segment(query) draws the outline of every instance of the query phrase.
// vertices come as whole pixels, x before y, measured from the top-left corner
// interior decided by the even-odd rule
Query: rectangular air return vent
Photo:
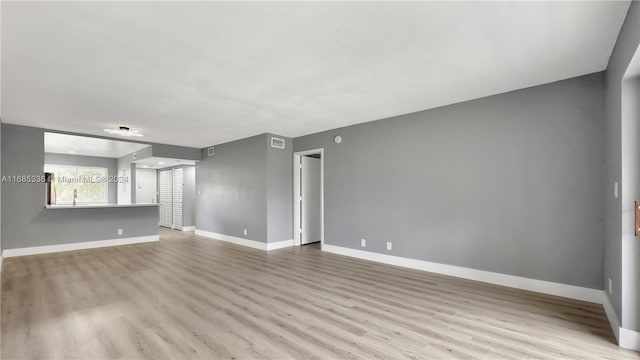
[[[281,149],[285,149],[285,140],[280,138],[272,137],[271,138],[271,147]]]
[[[214,147],[209,147],[207,150],[208,157],[209,156],[213,156],[214,154]]]

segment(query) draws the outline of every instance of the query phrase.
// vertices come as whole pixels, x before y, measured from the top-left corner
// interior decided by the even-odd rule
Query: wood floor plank
[[[3,359],[467,359],[639,359],[638,353],[617,348],[601,305],[401,268],[321,252],[316,244],[266,252],[199,237],[192,234],[162,229],[160,242],[5,259],[1,285],[0,354]]]

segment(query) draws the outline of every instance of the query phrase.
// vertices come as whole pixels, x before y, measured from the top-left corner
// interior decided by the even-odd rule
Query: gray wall
[[[97,157],[76,155],[63,154],[49,153],[45,153],[45,164],[67,165],[103,167],[108,169],[108,176],[117,176],[118,172],[117,162],[116,158]],[[111,181],[108,185],[108,202],[113,204],[117,203],[117,183]]]
[[[599,289],[603,287],[603,170],[604,85],[602,72],[590,75],[439,108],[315,134],[294,139],[294,151],[325,148],[325,243],[333,245]],[[340,134],[344,142],[335,145],[332,138]],[[360,248],[360,238],[367,238],[367,248]],[[386,251],[386,241],[393,241],[393,251]]]
[[[268,242],[267,227],[267,169],[267,135],[264,134],[215,146],[215,156],[208,157],[206,148],[202,150],[202,159],[196,166],[196,188],[198,192],[196,204],[196,228],[201,230],[264,242]],[[243,232],[244,228],[248,229],[248,235],[244,237]]]
[[[128,159],[124,158],[119,158],[117,161],[117,174],[119,182],[117,184],[117,204],[129,204],[133,203],[132,188],[133,181],[131,173],[132,165]]]
[[[1,231],[4,249],[112,239],[117,238],[117,228],[123,228],[125,237],[157,235],[158,212],[156,207],[85,209],[45,210],[45,185],[40,183],[5,183],[2,186],[3,195],[1,201],[3,220]],[[1,162],[2,174],[7,176],[30,175],[42,175],[44,163],[44,129],[3,124],[1,134],[2,139]]]
[[[1,167],[2,162],[1,158],[2,158],[1,154],[2,142],[1,140],[2,136],[1,137],[2,131],[2,122],[0,118],[0,180],[2,177],[2,165]],[[3,250],[1,231],[0,232],[0,259],[2,256],[2,248]],[[0,230],[2,227],[2,213],[1,206],[0,207]],[[2,198],[1,194],[2,192],[2,187],[0,184],[0,204],[1,204]],[[0,264],[0,272],[2,269],[2,264]]]
[[[183,226],[195,226],[196,222],[195,216],[196,204],[196,173],[195,166],[183,166],[183,179],[184,183],[183,190]]]
[[[215,146],[215,155],[211,157],[207,156],[207,148],[202,149],[202,160],[196,166],[196,229],[263,242],[273,242],[292,239],[292,178],[293,174],[292,139],[283,136],[271,134],[262,134],[257,136]],[[270,141],[272,136],[285,139],[285,149],[271,148]],[[243,231],[246,227],[248,235],[244,236]]]
[[[612,54],[606,72],[606,96],[605,151],[606,156],[605,167],[605,191],[604,195],[605,209],[605,243],[604,280],[611,278],[613,285],[613,292],[609,297],[618,317],[624,325],[626,323],[622,309],[622,208],[621,197],[617,199],[613,197],[613,183],[622,179],[621,124],[621,81],[629,63],[640,43],[640,2],[634,1],[631,5]]]
[[[152,151],[152,156],[157,157],[173,158],[178,159],[192,160],[199,161],[201,158],[201,150],[197,148],[193,148],[180,146],[161,144],[153,144]]]
[[[132,161],[141,160],[152,156],[152,147],[157,145],[153,145],[142,149],[138,151],[127,154],[117,159],[117,173],[120,179],[121,176],[123,181],[118,184],[118,204],[136,204],[136,193],[135,189],[136,179],[136,164]],[[124,170],[126,170],[126,177],[122,175]]]
[[[275,242],[285,240],[291,240],[293,237],[293,215],[292,211],[293,195],[293,149],[292,139],[274,134],[267,134],[268,145],[267,150],[267,204],[268,242]],[[285,149],[272,148],[270,145],[271,137],[277,137],[285,140]]]

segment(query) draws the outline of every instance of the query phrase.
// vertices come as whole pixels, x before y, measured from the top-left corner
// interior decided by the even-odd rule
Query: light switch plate
[[[243,232],[245,237],[246,236],[248,235],[248,230],[246,229],[245,228]]]

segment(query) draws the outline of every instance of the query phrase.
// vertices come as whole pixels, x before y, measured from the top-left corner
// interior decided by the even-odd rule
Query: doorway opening
[[[324,153],[323,149],[315,149],[294,153],[294,230],[294,245],[298,246],[303,245],[320,243],[321,249],[324,244]]]
[[[622,211],[622,241],[620,249],[621,261],[620,274],[613,274],[613,289],[620,289],[612,294],[615,300],[621,302],[621,322],[620,327],[635,332],[640,331],[640,245],[638,241],[640,232],[640,213],[635,204],[640,198],[640,168],[638,164],[640,160],[640,144],[638,140],[640,133],[640,47],[638,47],[622,78],[621,87],[621,149],[622,157],[621,161],[622,169],[621,187]],[[628,337],[621,332],[619,340],[621,346],[627,347],[623,344],[631,344]]]

